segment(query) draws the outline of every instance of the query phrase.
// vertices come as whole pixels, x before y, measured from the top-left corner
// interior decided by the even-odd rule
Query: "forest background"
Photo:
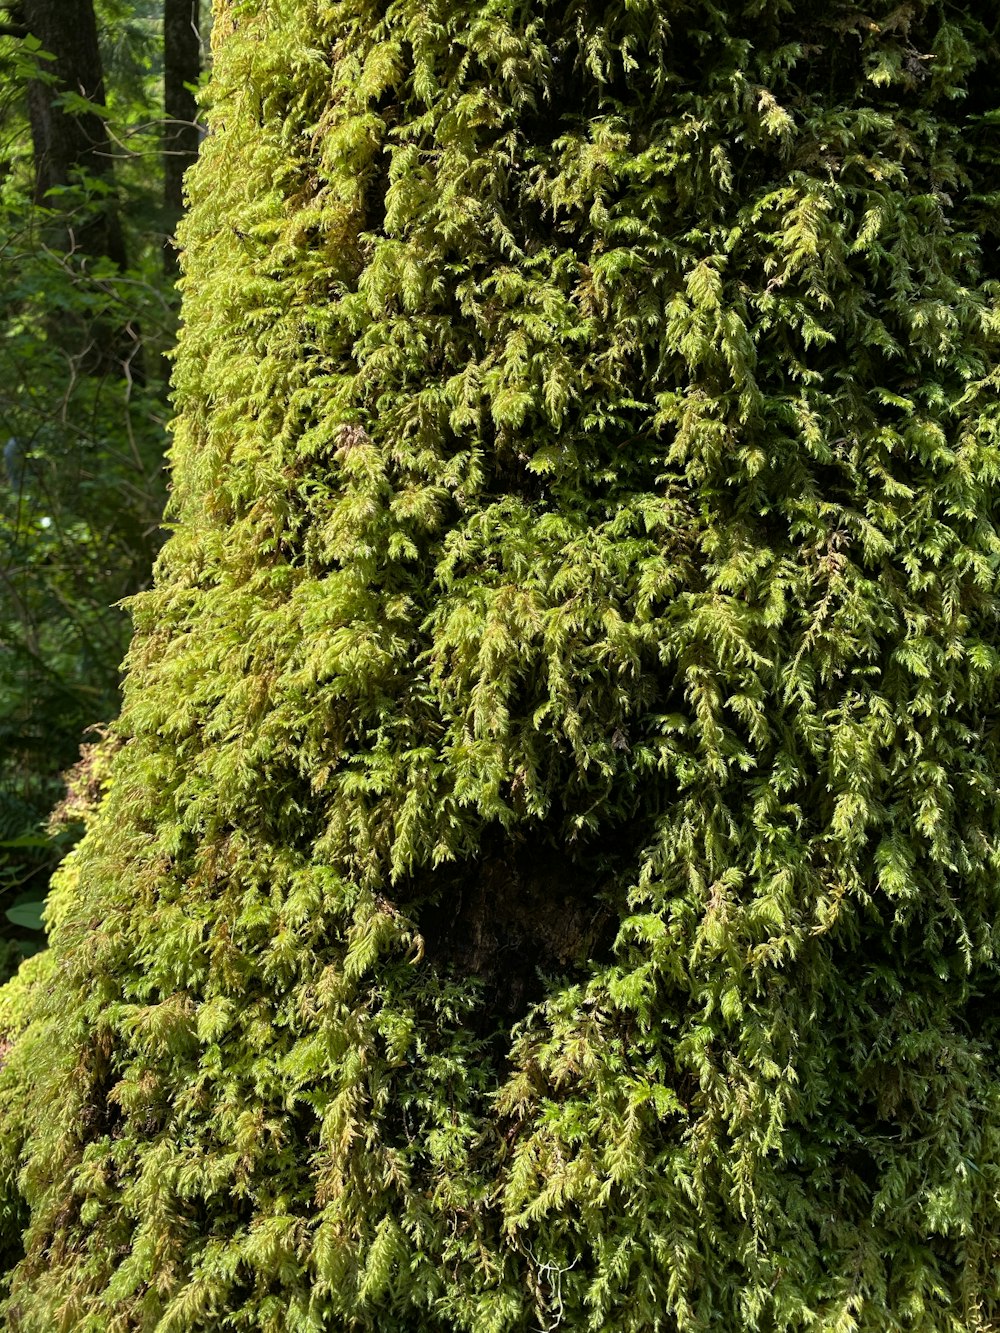
[[[170,354],[178,319],[177,263],[172,236],[182,208],[182,177],[200,142],[195,90],[208,56],[209,6],[188,0],[23,0],[0,8],[0,980],[10,975],[23,957],[42,947],[42,909],[52,868],[81,832],[80,807],[101,780],[96,739],[118,708],[119,668],[130,638],[124,600],[147,584],[161,536]]]

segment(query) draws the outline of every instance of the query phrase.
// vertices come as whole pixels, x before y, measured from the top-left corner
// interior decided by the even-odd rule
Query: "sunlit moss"
[[[352,1333],[526,1333],[530,1329],[633,1333],[967,1333],[995,1328],[1000,1141],[997,1070],[998,749],[998,440],[995,44],[966,6],[737,3],[278,2],[219,5],[210,135],[190,184],[183,336],[176,369],[173,530],[153,590],[137,599],[126,703],[111,788],[58,892],[46,973],[24,982],[0,1095],[8,1170],[17,1153],[31,1221],[5,1310],[12,1330],[348,1330]]]

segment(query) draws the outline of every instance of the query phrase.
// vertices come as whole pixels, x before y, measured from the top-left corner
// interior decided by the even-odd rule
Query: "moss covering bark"
[[[1000,1238],[998,569],[997,19],[987,4],[515,0],[225,0],[217,6],[210,134],[190,183],[171,521],[154,591],[141,595],[112,785],[54,896],[51,952],[7,991],[1,1180],[17,1181],[31,1220],[4,1310],[10,1329],[400,1333],[703,1333],[985,1333],[1000,1326],[995,1276]]]

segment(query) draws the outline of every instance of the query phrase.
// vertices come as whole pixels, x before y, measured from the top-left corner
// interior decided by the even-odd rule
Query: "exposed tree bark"
[[[183,211],[183,174],[197,156],[199,136],[196,120],[197,106],[192,87],[198,82],[201,66],[201,41],[198,28],[199,0],[164,0],[163,15],[164,47],[164,103],[165,117],[163,141],[164,165],[164,205],[170,238]],[[175,270],[177,263],[176,252],[169,240],[164,251],[166,269]]]
[[[27,97],[35,160],[35,197],[41,203],[54,187],[67,186],[84,175],[110,180],[113,173],[111,146],[104,123],[97,111],[70,111],[60,105],[59,96],[68,92],[77,93],[98,107],[105,103],[105,90],[93,0],[24,0],[20,11],[26,27],[55,59],[45,62],[45,71],[54,78],[34,79],[28,84]],[[104,208],[90,213],[79,225],[68,219],[69,247],[95,257],[106,256],[123,268],[126,263],[126,251],[120,221],[112,197]]]

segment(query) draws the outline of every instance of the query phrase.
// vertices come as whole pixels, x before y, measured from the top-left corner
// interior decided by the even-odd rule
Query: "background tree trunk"
[[[43,202],[52,188],[69,185],[87,175],[111,182],[113,174],[111,145],[103,120],[97,111],[67,109],[59,100],[64,93],[77,93],[98,108],[105,103],[104,79],[93,0],[24,0],[22,10],[25,26],[55,59],[42,63],[49,77],[34,79],[28,84],[27,97],[35,159],[36,202]],[[124,237],[112,195],[104,208],[89,214],[79,227],[68,220],[69,249],[79,249],[88,255],[109,257],[121,268],[127,261]]]
[[[198,81],[201,68],[201,40],[199,30],[199,0],[164,0],[163,15],[164,51],[163,57],[164,101],[165,116],[163,142],[164,164],[164,205],[169,238],[164,250],[165,266],[169,271],[177,267],[177,254],[170,241],[183,211],[183,174],[197,156],[199,133],[196,121],[197,105],[192,88]]]
[[[42,77],[28,81],[27,98],[35,161],[35,201],[53,203],[48,194],[53,188],[99,180],[113,186],[114,172],[111,142],[99,110],[105,103],[104,77],[93,0],[24,0],[22,11],[27,28],[54,59],[43,62]],[[64,214],[60,242],[70,254],[95,259],[108,258],[120,269],[127,267],[127,251],[113,187],[101,201],[72,199]],[[135,322],[115,329],[97,320],[87,323],[83,350],[75,353],[84,372],[96,374],[117,374],[141,384],[146,379],[139,330]],[[70,92],[85,98],[94,108],[66,106],[63,99]]]

